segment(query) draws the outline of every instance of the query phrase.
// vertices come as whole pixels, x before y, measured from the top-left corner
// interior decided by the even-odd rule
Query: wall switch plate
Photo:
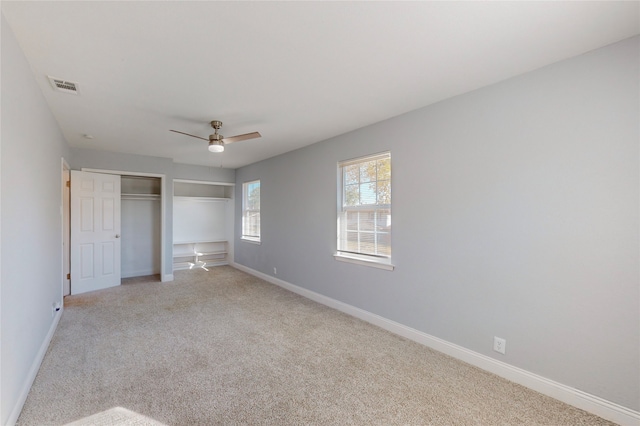
[[[494,343],[493,347],[494,351],[498,352],[502,354],[506,354],[506,340],[502,338],[496,337],[494,337]]]

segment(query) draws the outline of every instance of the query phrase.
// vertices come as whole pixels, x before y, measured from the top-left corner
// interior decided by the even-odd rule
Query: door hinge
[[[70,181],[66,181],[66,187],[69,187],[70,189]]]
[[[66,276],[67,279],[70,279],[71,277],[70,273],[69,272]]]

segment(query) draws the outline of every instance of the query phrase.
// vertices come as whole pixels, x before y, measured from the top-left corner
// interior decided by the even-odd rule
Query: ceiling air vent
[[[60,79],[54,77],[48,76],[49,79],[54,90],[77,95],[79,92],[78,85],[77,83]]]

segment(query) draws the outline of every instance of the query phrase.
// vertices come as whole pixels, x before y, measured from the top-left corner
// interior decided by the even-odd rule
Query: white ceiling
[[[640,10],[638,1],[472,2],[2,2],[1,8],[31,65],[35,77],[70,146],[173,158],[175,162],[236,168],[341,134],[638,34]],[[263,138],[230,144],[222,155],[207,152],[207,142],[168,132],[173,129],[207,137],[212,131],[208,123],[214,119],[225,122],[221,134],[230,136],[259,130]],[[53,91],[47,75],[79,83],[80,96]]]

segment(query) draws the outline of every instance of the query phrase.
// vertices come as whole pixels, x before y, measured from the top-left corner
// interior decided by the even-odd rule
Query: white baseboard
[[[232,263],[233,267],[312,300],[370,323],[391,332],[441,352],[519,384],[568,404],[624,426],[640,426],[640,412],[622,406],[601,398],[497,360],[422,332],[356,307],[295,285],[237,263]]]
[[[56,312],[54,319],[46,336],[32,364],[22,388],[18,396],[18,399],[8,418],[6,425],[13,425],[17,422],[32,385],[35,379],[50,343],[56,330],[64,308],[62,305],[60,310]]]
[[[161,277],[161,282],[169,282],[174,280],[174,275],[172,274],[163,274]]]
[[[158,272],[154,272],[154,270],[152,269],[143,269],[145,270],[131,271],[127,273],[121,273],[121,278],[128,278],[144,276],[149,276],[158,274]]]

